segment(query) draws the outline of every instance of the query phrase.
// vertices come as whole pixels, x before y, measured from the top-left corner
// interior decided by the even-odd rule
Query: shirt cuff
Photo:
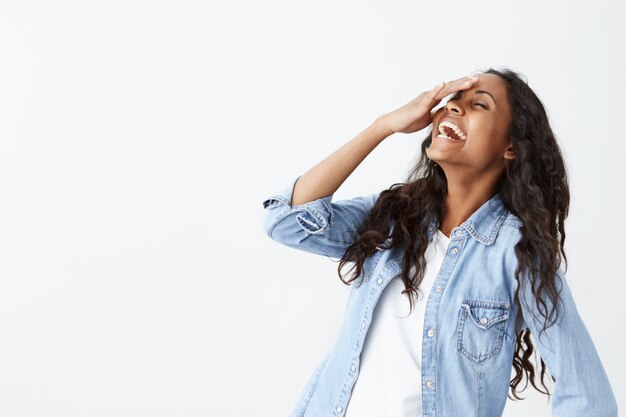
[[[299,226],[308,233],[313,234],[322,234],[329,231],[332,217],[332,207],[331,202],[333,198],[333,194],[299,205],[290,205],[296,181],[303,175],[299,175],[294,178],[285,186],[275,194],[267,198],[263,202],[263,209],[280,208],[284,211],[279,214],[275,220],[278,220],[290,212],[297,212],[296,219]]]

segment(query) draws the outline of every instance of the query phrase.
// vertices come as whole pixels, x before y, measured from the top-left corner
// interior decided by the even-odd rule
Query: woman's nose
[[[458,104],[456,100],[450,100],[444,107],[446,111],[447,112],[463,113],[462,107]]]

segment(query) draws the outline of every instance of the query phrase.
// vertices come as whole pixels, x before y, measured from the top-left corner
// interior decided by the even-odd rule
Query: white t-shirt
[[[422,337],[426,302],[451,240],[437,228],[436,237],[430,241],[425,253],[426,266],[424,278],[420,286],[419,298],[414,303],[414,309],[409,317],[409,301],[406,294],[400,294],[405,288],[400,276],[394,277],[382,292],[373,313],[372,321],[365,340],[360,360],[360,371],[348,404],[345,417],[422,417],[421,371]]]

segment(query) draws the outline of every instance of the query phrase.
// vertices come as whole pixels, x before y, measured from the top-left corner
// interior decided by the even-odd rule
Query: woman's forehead
[[[489,91],[492,95],[496,96],[496,95],[502,99],[506,99],[506,82],[499,76],[495,74],[484,73],[482,74],[477,74],[478,80],[472,87],[472,89],[480,89]]]

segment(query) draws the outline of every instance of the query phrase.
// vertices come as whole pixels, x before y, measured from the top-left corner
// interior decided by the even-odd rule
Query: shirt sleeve
[[[291,205],[291,201],[293,190],[301,174],[293,179],[277,193],[263,200],[263,207],[266,211],[263,224],[265,232],[271,239],[289,247],[316,254],[336,258],[341,258],[349,246],[355,241],[358,228],[373,206],[380,193],[376,192],[365,196],[360,196],[348,199],[333,201],[333,194],[317,199],[301,205]]]
[[[604,417],[617,417],[617,403],[606,373],[587,328],[579,314],[561,266],[557,273],[557,289],[562,303],[559,303],[558,320],[539,335],[546,319],[538,311],[529,284],[524,286],[523,296],[527,306],[522,301],[522,310],[525,323],[529,328],[536,346],[550,373],[555,379],[551,401],[552,417],[581,417],[585,416]],[[545,305],[552,307],[549,299]]]

